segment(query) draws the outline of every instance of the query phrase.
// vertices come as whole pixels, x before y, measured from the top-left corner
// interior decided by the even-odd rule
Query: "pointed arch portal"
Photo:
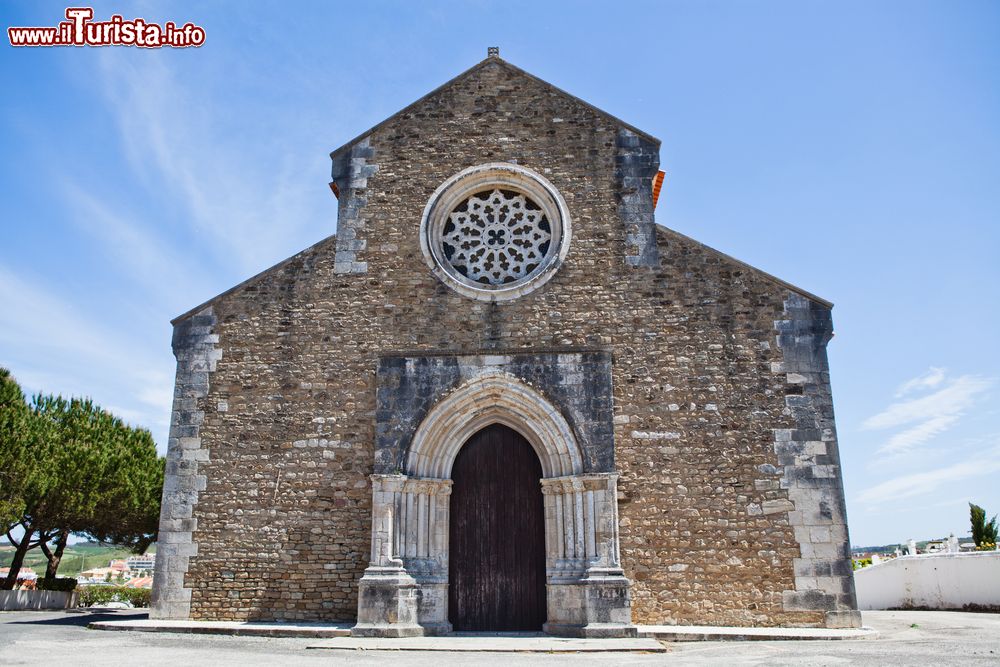
[[[452,525],[452,496],[456,461],[468,443],[481,450],[478,461],[458,463],[459,485],[495,473],[509,477],[500,484],[513,489],[519,472],[513,469],[486,470],[497,457],[487,448],[500,445],[497,439],[476,440],[482,432],[502,432],[525,443],[537,459],[540,479],[545,585],[545,632],[571,636],[635,636],[635,627],[631,625],[629,587],[619,561],[616,472],[585,473],[582,455],[572,428],[560,411],[539,392],[513,376],[500,372],[474,377],[440,400],[420,423],[406,455],[403,474],[372,474],[373,498],[371,561],[359,583],[358,623],[351,631],[356,636],[409,636],[450,633],[449,604],[461,590],[449,592],[451,574],[476,578],[475,569],[495,566],[467,560],[484,557],[485,552],[450,548],[458,530],[475,532],[483,528],[457,508],[460,524]],[[504,624],[533,624],[529,603],[516,612],[524,618],[476,622],[477,630],[502,630]],[[509,530],[496,538],[530,550],[529,538]],[[505,584],[512,590],[532,587],[531,581],[512,579]],[[481,517],[481,523],[518,522],[518,517]],[[499,592],[508,598],[483,602],[510,606],[518,594]],[[530,566],[521,572],[503,573],[508,577],[532,578]],[[482,487],[471,493],[489,494]],[[452,555],[464,561],[451,563]]]

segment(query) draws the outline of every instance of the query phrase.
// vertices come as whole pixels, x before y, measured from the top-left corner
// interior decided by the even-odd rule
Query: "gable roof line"
[[[831,309],[835,304],[795,285],[781,279],[765,271],[736,258],[666,226],[660,223],[655,223],[658,229],[695,245],[711,253],[734,263],[776,284]]]
[[[520,68],[497,56],[488,57],[452,78],[418,99],[352,139],[331,152],[329,157],[333,158],[367,136],[414,109],[422,103],[467,76],[489,64],[498,64],[547,87],[583,106],[600,116],[605,118],[627,129],[660,146],[661,141],[657,138],[642,130],[558,87]]]
[[[234,286],[212,297],[174,318],[169,322],[173,325],[196,314],[219,299],[229,295],[261,278],[267,274],[277,271],[297,258],[314,250],[325,243],[336,239],[336,233],[326,237],[304,249],[255,274]]]

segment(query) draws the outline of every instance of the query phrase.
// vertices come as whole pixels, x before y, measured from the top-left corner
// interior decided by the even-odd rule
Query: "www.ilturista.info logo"
[[[175,48],[198,47],[205,43],[206,34],[204,29],[189,22],[180,27],[173,22],[167,22],[163,25],[148,22],[141,18],[126,20],[120,15],[114,15],[107,21],[92,22],[94,13],[91,7],[72,7],[65,10],[66,21],[61,21],[56,27],[11,27],[7,29],[10,44],[15,47],[42,46],[134,46],[146,48],[171,47]]]

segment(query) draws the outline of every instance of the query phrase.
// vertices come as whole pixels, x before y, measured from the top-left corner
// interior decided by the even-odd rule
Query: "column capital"
[[[404,483],[408,480],[408,476],[397,474],[373,474],[369,476],[372,483],[373,491],[378,492],[378,491],[389,492],[387,491],[399,492],[403,490]]]

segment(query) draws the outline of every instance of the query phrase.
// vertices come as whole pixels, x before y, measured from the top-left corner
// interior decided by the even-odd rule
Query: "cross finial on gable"
[[[488,48],[488,57],[499,57],[499,47],[493,46],[489,47]]]

